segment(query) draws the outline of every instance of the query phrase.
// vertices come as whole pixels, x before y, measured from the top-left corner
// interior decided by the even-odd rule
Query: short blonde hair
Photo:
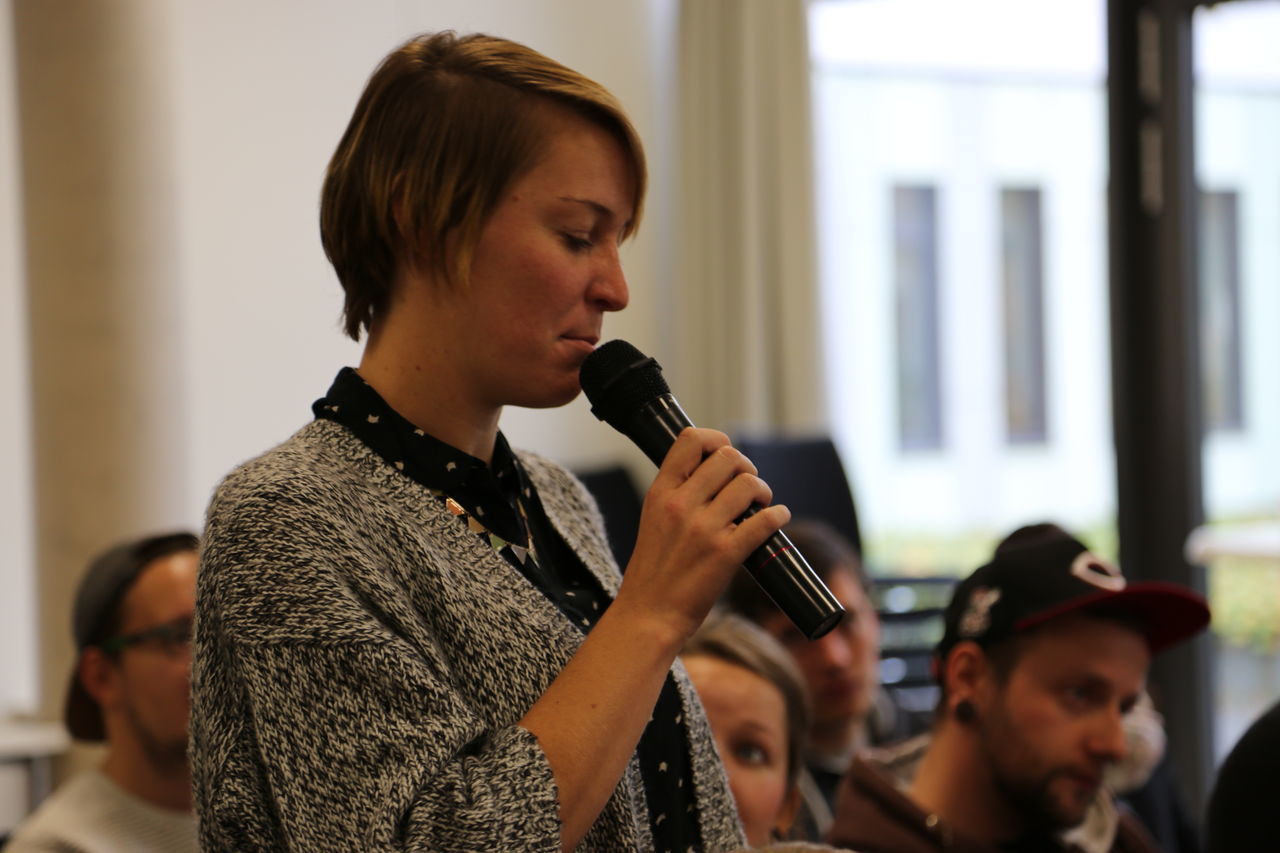
[[[787,716],[786,727],[788,752],[787,761],[787,775],[788,789],[793,788],[798,779],[810,715],[810,701],[805,682],[792,657],[780,643],[756,624],[734,613],[716,608],[685,644],[680,657],[706,656],[737,666],[762,678],[777,687],[783,698]]]
[[[448,31],[414,37],[387,56],[370,77],[328,168],[321,196],[321,242],[344,290],[344,331],[355,340],[387,308],[397,267],[405,263],[434,274],[451,284],[466,284],[479,234],[507,188],[536,164],[555,130],[550,105],[558,105],[602,127],[617,139],[630,162],[634,178],[636,207],[626,236],[639,224],[647,167],[639,137],[617,100],[601,85],[524,45],[483,34],[461,36]]]

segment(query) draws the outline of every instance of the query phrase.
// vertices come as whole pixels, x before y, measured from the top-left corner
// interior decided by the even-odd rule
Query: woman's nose
[[[629,289],[618,253],[615,249],[609,253],[607,258],[603,261],[594,279],[590,297],[605,311],[619,311],[625,308],[629,302]]]

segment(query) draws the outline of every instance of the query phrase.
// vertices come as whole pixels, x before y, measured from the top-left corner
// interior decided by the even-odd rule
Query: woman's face
[[[775,827],[782,831],[790,826],[797,800],[788,789],[787,770],[788,759],[786,706],[782,693],[773,683],[741,667],[707,655],[684,656],[683,662],[703,704],[726,771],[748,842],[752,847],[767,844]]]
[[[620,265],[619,244],[631,220],[635,203],[632,169],[621,145],[604,128],[557,109],[551,139],[541,160],[510,187],[486,224],[476,246],[468,285],[439,288],[432,331],[443,339],[469,400],[484,409],[512,405],[544,407],[566,404],[579,393],[578,368],[600,340],[604,313],[623,309],[628,301],[628,288]]]

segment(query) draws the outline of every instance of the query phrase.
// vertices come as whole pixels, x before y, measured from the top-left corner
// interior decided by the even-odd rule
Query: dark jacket
[[[926,813],[894,783],[896,771],[864,756],[854,760],[837,796],[834,825],[826,841],[837,846],[851,848],[863,853],[1023,853],[1078,853],[1082,848],[1051,836],[1029,838],[1012,844],[995,845],[966,837],[955,831],[933,814]],[[1137,822],[1129,814],[1120,814],[1110,853],[1159,853],[1159,849]]]

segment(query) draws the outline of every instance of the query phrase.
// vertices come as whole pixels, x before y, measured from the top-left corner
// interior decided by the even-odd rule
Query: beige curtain
[[[676,358],[672,364],[672,383],[696,423],[730,431],[812,433],[825,429],[816,274],[808,51],[804,0],[682,0],[680,11],[679,89],[680,93],[678,278],[672,300]]]

